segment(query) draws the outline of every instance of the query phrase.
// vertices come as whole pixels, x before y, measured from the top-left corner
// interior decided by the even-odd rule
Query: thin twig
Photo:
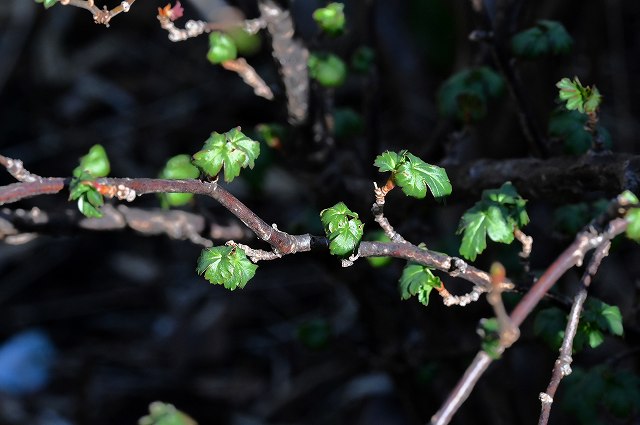
[[[499,328],[500,348],[500,353],[505,349],[509,347],[519,338],[520,332],[518,327],[513,324],[503,304],[501,295],[503,291],[501,283],[506,279],[506,273],[504,267],[499,263],[494,263],[491,267],[490,275],[491,277],[492,289],[487,296],[487,300],[492,307],[496,316]]]
[[[392,242],[401,243],[408,243],[393,227],[384,215],[385,196],[396,187],[393,179],[389,178],[383,187],[378,187],[377,183],[374,182],[374,190],[375,200],[371,210],[375,220],[380,226],[386,235]]]
[[[539,397],[541,401],[541,412],[538,425],[546,425],[548,422],[551,408],[557,388],[564,377],[571,374],[572,352],[573,343],[577,330],[582,309],[587,296],[587,290],[593,278],[597,272],[603,258],[608,255],[609,249],[611,244],[610,240],[606,240],[596,248],[581,281],[581,288],[575,298],[569,315],[569,319],[565,329],[565,333],[559,356],[555,363],[549,384],[545,392],[540,393]]]
[[[254,94],[269,100],[275,99],[273,93],[269,87],[250,64],[243,58],[238,58],[238,59],[226,61],[221,63],[224,68],[230,71],[236,72],[243,80],[248,85],[253,88]]]

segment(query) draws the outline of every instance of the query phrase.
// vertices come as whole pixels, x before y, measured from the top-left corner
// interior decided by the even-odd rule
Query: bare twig
[[[573,343],[577,330],[582,309],[587,296],[587,290],[593,278],[597,272],[602,260],[608,253],[611,244],[610,240],[606,240],[596,248],[581,281],[582,286],[575,298],[569,315],[569,319],[565,329],[565,333],[559,356],[555,363],[549,384],[545,392],[540,393],[539,397],[541,401],[541,412],[538,425],[546,425],[548,422],[551,408],[556,391],[562,379],[571,374],[572,352]]]
[[[112,18],[123,12],[125,13],[129,11],[131,6],[136,0],[124,0],[117,6],[109,10],[106,5],[101,9],[96,6],[94,0],[59,0],[60,5],[67,5],[81,8],[87,10],[92,13],[93,17],[95,23],[105,25],[107,28]]]
[[[520,332],[518,327],[514,325],[506,311],[501,296],[503,291],[501,283],[506,279],[506,273],[504,267],[499,263],[494,263],[491,267],[490,273],[491,277],[492,289],[487,296],[487,300],[493,308],[499,327],[500,349],[500,353],[505,349],[509,347],[519,338]]]
[[[386,235],[392,242],[401,243],[408,243],[392,226],[384,215],[385,196],[396,186],[390,177],[384,186],[380,188],[374,181],[374,189],[375,201],[371,210],[375,220],[380,226]]]
[[[42,181],[42,177],[31,173],[25,169],[21,160],[8,158],[4,156],[0,155],[0,165],[6,168],[9,173],[17,180],[23,182],[33,182]]]
[[[518,228],[516,227],[514,231],[514,235],[515,239],[519,241],[522,245],[522,249],[519,255],[522,264],[524,269],[525,273],[530,273],[530,256],[532,249],[533,239],[531,236],[527,235]]]

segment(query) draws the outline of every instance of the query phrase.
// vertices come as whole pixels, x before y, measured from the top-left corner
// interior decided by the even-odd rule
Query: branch
[[[548,423],[551,407],[557,389],[563,377],[570,375],[572,371],[570,366],[572,362],[572,349],[573,341],[577,331],[580,317],[587,294],[588,288],[593,278],[597,272],[603,258],[608,255],[609,249],[611,244],[611,240],[605,240],[602,244],[597,247],[583,276],[581,282],[582,286],[574,300],[570,313],[558,359],[556,361],[552,372],[552,376],[548,386],[546,392],[540,393],[539,397],[541,401],[541,412],[538,424],[545,425]]]
[[[511,324],[518,328],[549,290],[568,269],[581,265],[584,257],[587,252],[609,241],[626,230],[628,222],[623,218],[612,218],[604,231],[600,233],[596,231],[594,225],[613,216],[620,215],[626,210],[623,201],[619,199],[610,205],[610,209],[585,230],[578,234],[575,240],[551,265],[517,305],[510,316]],[[479,379],[492,361],[487,353],[480,351],[476,356],[461,379],[431,420],[431,425],[445,425],[449,423],[453,416],[468,397]],[[507,347],[501,346],[500,353]]]
[[[447,172],[456,191],[452,194],[454,198],[472,197],[477,198],[484,189],[499,187],[506,181],[511,181],[523,197],[531,200],[542,199],[553,202],[567,202],[584,200],[585,193],[596,193],[612,198],[627,188],[636,193],[640,190],[640,156],[635,155],[606,153],[596,154],[588,154],[577,157],[556,157],[544,160],[533,158],[494,160],[482,159],[458,166],[447,166]]]
[[[10,244],[24,243],[41,234],[51,234],[70,233],[87,230],[92,231],[110,231],[128,228],[143,235],[156,235],[163,234],[174,240],[188,240],[195,244],[207,247],[214,245],[211,239],[225,241],[233,239],[246,240],[253,236],[245,228],[236,223],[225,225],[217,223],[209,223],[203,216],[180,210],[144,209],[119,205],[115,206],[107,204],[102,207],[103,218],[99,219],[85,217],[75,208],[69,208],[59,212],[47,212],[35,207],[28,210],[20,209],[13,210],[6,208],[0,210],[0,239]]]
[[[58,0],[61,5],[67,5],[82,8],[91,12],[95,23],[104,25],[109,28],[110,19],[123,12],[125,13],[129,11],[131,6],[136,0],[124,0],[117,6],[109,10],[106,5],[101,9],[95,6],[94,0]]]

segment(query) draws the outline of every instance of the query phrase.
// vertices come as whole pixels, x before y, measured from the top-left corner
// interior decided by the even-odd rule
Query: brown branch
[[[538,280],[528,293],[519,302],[509,317],[513,326],[519,327],[525,319],[549,290],[567,270],[577,265],[581,265],[583,258],[588,251],[597,247],[625,231],[628,223],[624,218],[612,218],[604,232],[600,233],[596,232],[593,226],[578,234],[574,242],[558,257]],[[453,416],[468,397],[479,379],[490,364],[492,360],[487,354],[481,351],[476,356],[461,379],[431,420],[431,425],[445,425],[449,423]],[[611,212],[609,211],[594,222],[601,222],[607,216],[611,217]],[[613,208],[620,215],[623,211],[619,208]],[[619,206],[623,203],[612,202]]]
[[[129,11],[131,6],[136,0],[124,0],[117,6],[109,10],[106,5],[101,9],[96,6],[94,0],[58,0],[61,5],[67,5],[85,9],[92,13],[93,17],[95,23],[104,25],[109,28],[110,19],[123,12],[125,13]]]
[[[573,341],[577,332],[579,321],[583,306],[587,296],[587,290],[593,278],[597,272],[604,257],[608,255],[611,241],[607,239],[600,245],[595,250],[581,281],[582,286],[575,298],[570,312],[559,356],[555,363],[549,384],[545,392],[540,393],[539,397],[541,402],[541,412],[538,425],[546,425],[549,419],[551,408],[556,391],[562,379],[571,374],[572,352]]]
[[[375,200],[371,210],[375,220],[381,227],[385,234],[392,242],[403,243],[407,243],[407,241],[397,232],[395,230],[388,220],[384,215],[384,208],[386,196],[395,186],[393,179],[389,178],[383,187],[380,188],[375,182],[374,185],[374,190]]]

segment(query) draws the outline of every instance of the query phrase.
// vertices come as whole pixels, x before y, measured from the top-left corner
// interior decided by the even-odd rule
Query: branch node
[[[539,394],[539,398],[541,402],[544,406],[545,404],[549,405],[552,404],[554,400],[553,399],[550,395],[544,392],[542,392]]]

